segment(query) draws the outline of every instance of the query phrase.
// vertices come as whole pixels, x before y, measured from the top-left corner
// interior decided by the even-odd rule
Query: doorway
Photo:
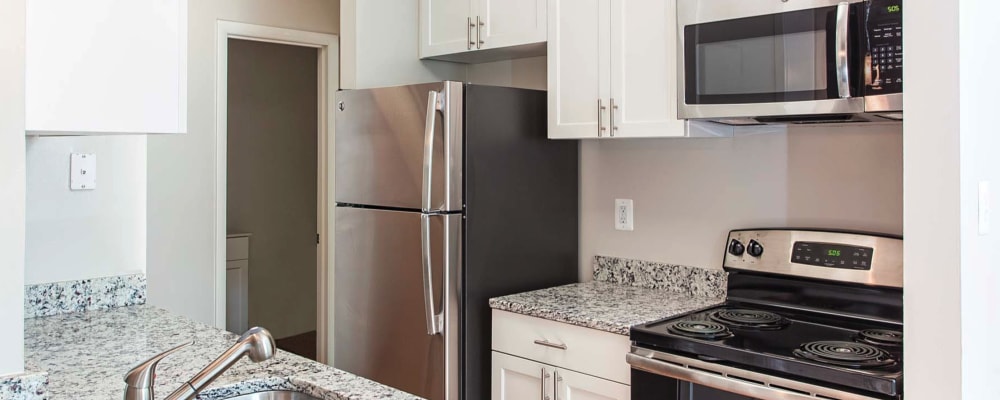
[[[330,210],[334,190],[332,182],[332,99],[337,87],[337,37],[332,35],[220,21],[218,48],[218,95],[219,169],[217,193],[217,253],[216,292],[217,324],[237,333],[251,326],[261,326],[271,331],[279,348],[324,363],[332,361],[331,330],[332,250]]]

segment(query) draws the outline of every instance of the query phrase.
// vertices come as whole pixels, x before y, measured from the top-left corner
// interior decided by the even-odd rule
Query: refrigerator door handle
[[[424,144],[423,166],[422,187],[422,210],[425,212],[430,212],[432,207],[432,196],[433,192],[432,181],[433,171],[434,141],[435,125],[437,112],[444,110],[442,94],[436,91],[429,91],[426,114]]]
[[[427,331],[427,335],[437,335],[442,333],[443,317],[443,313],[437,313],[435,309],[435,299],[433,287],[433,277],[430,230],[430,218],[435,215],[430,214],[421,214],[421,233],[422,255],[423,279],[424,303]]]

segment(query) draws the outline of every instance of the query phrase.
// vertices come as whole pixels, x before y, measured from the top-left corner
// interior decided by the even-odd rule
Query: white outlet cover
[[[97,163],[96,154],[87,154],[76,153],[71,154],[70,169],[70,189],[75,191],[82,190],[93,190],[97,188],[96,179],[97,170],[96,172]]]
[[[629,199],[615,199],[615,229],[623,231],[634,231],[633,200]]]

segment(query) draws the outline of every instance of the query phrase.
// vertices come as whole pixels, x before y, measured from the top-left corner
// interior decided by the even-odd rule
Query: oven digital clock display
[[[873,258],[873,248],[854,246],[832,243],[806,242],[795,242],[791,259],[793,263],[824,267],[860,270],[870,270]]]
[[[901,12],[901,6],[897,4],[896,5],[892,5],[888,6],[887,7],[886,9],[888,13],[896,13]]]

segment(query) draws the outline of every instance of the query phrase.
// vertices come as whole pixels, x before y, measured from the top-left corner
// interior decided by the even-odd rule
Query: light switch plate
[[[70,167],[71,171],[70,178],[70,189],[75,191],[80,190],[92,190],[96,189],[96,172],[97,163],[96,154],[85,154],[75,153],[71,155]]]

